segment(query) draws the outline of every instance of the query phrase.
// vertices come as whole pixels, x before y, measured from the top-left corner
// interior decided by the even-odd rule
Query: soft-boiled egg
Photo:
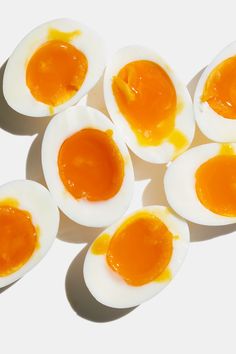
[[[116,128],[109,119],[100,112],[92,108],[83,106],[76,106],[58,114],[51,120],[45,132],[42,145],[42,161],[45,178],[49,188],[61,210],[70,218],[76,222],[83,225],[97,227],[109,225],[121,216],[129,206],[132,196],[134,182],[133,167],[127,148]]]
[[[167,199],[171,207],[181,216],[195,223],[206,225],[223,225],[236,223],[236,144],[227,144],[211,143],[192,148],[177,158],[168,168],[164,178],[164,185]]]
[[[126,308],[138,305],[154,296],[160,291],[169,283],[176,273],[181,265],[188,249],[189,239],[189,231],[187,223],[182,219],[172,213],[168,208],[161,206],[149,206],[135,212],[131,215],[122,219],[105,230],[95,240],[89,249],[86,256],[84,264],[84,279],[87,286],[94,297],[100,302],[105,305],[116,308]]]
[[[18,180],[0,186],[0,279],[0,287],[6,286],[14,282],[20,278],[37,264],[45,255],[55,239],[58,230],[59,222],[59,212],[56,205],[47,189],[38,183],[28,180]]]
[[[173,71],[162,58],[153,51],[144,47],[138,46],[130,46],[119,50],[111,60],[105,72],[104,81],[104,93],[106,105],[110,115],[115,124],[120,128],[128,146],[136,155],[145,160],[154,163],[166,163],[182,152],[187,149],[193,139],[195,127],[191,98],[187,89],[178,79]]]
[[[209,65],[205,69],[199,81],[195,92],[194,103],[194,109],[197,123],[203,134],[213,141],[222,142],[236,142],[236,42],[234,42],[223,49]]]
[[[68,19],[58,19],[40,25],[31,32],[21,41],[12,54],[9,59],[6,66],[3,81],[3,90],[6,101],[12,108],[22,114],[35,117],[48,116],[61,111],[79,101],[95,84],[102,74],[105,64],[105,59],[103,43],[100,38],[95,32],[79,22]]]

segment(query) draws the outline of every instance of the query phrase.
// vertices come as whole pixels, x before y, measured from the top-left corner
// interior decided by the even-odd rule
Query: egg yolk
[[[198,198],[203,205],[208,209],[217,214],[230,217],[236,217],[236,155],[218,155],[203,163],[197,170],[195,176],[196,181],[195,187]]]
[[[225,60],[215,67],[209,75],[205,84],[202,97],[202,102],[208,102],[209,106],[218,114],[226,118],[232,119],[236,119],[236,55]]]
[[[129,284],[135,286],[140,286],[155,280],[165,271],[171,259],[173,248],[173,236],[164,223],[157,217],[149,213],[142,212],[130,217],[115,233],[110,241],[106,257],[108,265],[124,279]]]
[[[26,70],[26,83],[33,96],[36,100],[44,103],[50,106],[57,106],[64,103],[73,97],[80,88],[84,81],[88,67],[87,57],[73,45],[63,40],[49,40],[37,49],[28,62]]]
[[[122,114],[126,119],[131,127],[141,145],[159,145],[167,138],[174,129],[177,105],[177,100],[175,88],[169,76],[161,66],[151,61],[146,60],[132,61],[126,65],[119,71],[118,75],[113,78],[112,87],[113,93],[119,109]]]
[[[65,187],[72,195],[75,199],[84,198],[90,201],[100,201],[109,199],[116,195],[120,189],[123,182],[124,174],[124,161],[122,156],[112,137],[111,131],[104,132],[96,129],[87,128],[76,133],[65,140],[61,146],[58,156],[58,167],[60,177]]]
[[[21,210],[12,206],[4,205],[0,205],[0,230],[1,228],[0,237],[0,277],[6,276],[16,271],[26,263],[32,255],[36,248],[37,244],[37,231],[32,222],[31,215],[27,211]]]

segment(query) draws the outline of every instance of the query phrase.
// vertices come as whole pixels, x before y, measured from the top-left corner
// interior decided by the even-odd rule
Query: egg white
[[[93,227],[100,227],[109,225],[123,215],[128,207],[132,198],[134,181],[134,176],[132,164],[127,148],[112,122],[107,117],[97,110],[89,107],[81,106],[71,107],[65,111],[55,116],[50,122],[45,132],[42,145],[42,162],[44,174],[47,184],[59,207],[69,218],[80,224]],[[120,189],[115,196],[107,200],[94,202],[86,199],[75,199],[65,188],[59,176],[57,161],[60,148],[63,142],[70,136],[85,128],[93,128],[105,131],[109,129],[113,131],[112,137],[120,152],[124,160],[124,178]]]
[[[160,282],[155,281],[141,286],[133,286],[128,284],[115,272],[110,268],[106,261],[106,255],[94,255],[91,251],[91,246],[88,251],[85,260],[83,269],[85,282],[92,295],[101,303],[107,306],[115,308],[127,308],[136,306],[151,298],[168,285],[171,280]],[[182,219],[170,212],[168,208],[161,206],[147,206],[133,213],[133,215],[141,211],[149,212],[157,216],[167,227],[173,235],[178,235],[179,239],[173,239],[173,253],[168,268],[171,272],[173,277],[181,266],[187,253],[189,242],[189,231],[187,223]],[[123,217],[123,218],[102,232],[102,234],[108,234],[112,236],[119,227],[126,219],[128,217]]]
[[[221,51],[216,57],[206,68],[203,72],[201,76],[197,85],[194,97],[194,110],[196,121],[199,127],[203,134],[211,140],[218,142],[236,142],[236,119],[229,119],[222,116],[217,113],[209,106],[208,102],[202,102],[201,99],[205,84],[209,75],[214,69],[216,66],[226,59],[236,55],[236,41],[235,41]]]
[[[185,135],[189,142],[188,146],[189,146],[193,138],[195,130],[195,124],[193,116],[193,111],[191,98],[187,89],[179,80],[166,62],[158,55],[153,51],[147,48],[140,46],[129,46],[119,50],[113,57],[105,70],[104,81],[104,95],[107,108],[112,119],[122,132],[125,140],[130,149],[138,156],[144,160],[154,163],[167,163],[173,158],[174,148],[172,144],[168,142],[164,142],[157,146],[141,146],[138,141],[128,122],[119,110],[119,109],[112,91],[112,80],[124,66],[130,62],[138,60],[147,60],[152,61],[160,65],[166,72],[169,76],[175,88],[177,96],[177,102],[183,103],[183,108],[177,116],[176,115],[175,127]]]
[[[51,115],[49,106],[35,99],[32,95],[26,84],[26,66],[28,61],[33,54],[42,44],[46,42],[49,29],[56,29],[65,32],[69,32],[77,30],[82,32],[69,42],[84,53],[88,61],[88,70],[84,82],[78,91],[71,99],[60,105],[54,107],[54,113],[57,113],[78,102],[96,83],[102,75],[105,65],[105,53],[103,43],[97,33],[81,23],[70,19],[57,19],[43,24],[37,27],[28,34],[18,45],[8,60],[5,70],[3,80],[3,91],[6,101],[13,109],[22,114],[34,117],[39,117]]]
[[[23,276],[37,264],[45,256],[52,244],[57,234],[59,225],[59,212],[57,207],[50,194],[46,188],[36,182],[28,180],[16,180],[0,186],[0,201],[9,198],[16,199],[19,203],[19,209],[27,211],[31,214],[33,225],[39,227],[39,248],[35,250],[33,254],[23,266],[15,272],[6,276],[0,277],[0,288],[8,285],[14,282]]]
[[[217,143],[209,143],[211,144],[206,144],[195,147],[187,151],[170,164],[164,177],[164,186],[167,199],[171,207],[180,215],[186,219],[195,223],[212,226],[232,224],[236,222],[236,217],[228,217],[214,213],[205,207],[198,199],[195,187],[195,174],[197,170],[203,163],[219,154],[221,144]],[[235,153],[236,155],[236,144],[231,144]]]

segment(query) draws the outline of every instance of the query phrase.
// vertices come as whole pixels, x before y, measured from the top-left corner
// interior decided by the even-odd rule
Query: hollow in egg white
[[[121,49],[114,55],[105,71],[104,82],[104,93],[106,106],[113,121],[119,128],[122,133],[127,144],[136,155],[145,160],[154,163],[166,163],[188,148],[194,136],[195,126],[191,98],[187,89],[179,80],[174,73],[162,58],[153,51],[144,47],[138,46],[130,46]]]
[[[22,114],[35,117],[48,116],[61,111],[77,102],[93,87],[100,77],[104,69],[105,63],[104,47],[101,39],[95,32],[79,22],[68,19],[57,19],[52,21],[42,24],[30,32],[18,45],[10,57],[7,63],[4,74],[3,83],[3,91],[6,101],[13,109]]]
[[[70,108],[54,117],[50,122],[45,132],[42,145],[42,162],[44,174],[47,184],[59,207],[69,218],[80,224],[93,227],[107,226],[123,215],[130,203],[133,191],[134,177],[132,163],[126,146],[116,128],[107,117],[100,112],[92,108],[83,106],[79,106]]]
[[[102,232],[95,240],[89,249],[86,256],[83,269],[85,282],[92,295],[100,302],[104,305],[116,308],[126,308],[136,306],[146,301],[161,291],[171,280],[175,275],[182,263],[188,250],[189,238],[189,230],[186,222],[171,212],[168,208],[161,206],[150,206],[140,209],[129,216],[123,218]]]

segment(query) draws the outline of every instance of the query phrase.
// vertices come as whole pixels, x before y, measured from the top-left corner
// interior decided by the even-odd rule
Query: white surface
[[[236,308],[235,304],[236,292],[235,280],[236,260],[236,234],[222,235],[234,230],[235,226],[209,228],[202,226],[190,225],[192,240],[206,240],[201,242],[191,242],[188,256],[179,273],[170,285],[158,296],[130,312],[125,311],[109,310],[95,303],[86,291],[81,281],[82,258],[86,241],[91,241],[100,231],[78,227],[64,217],[59,237],[43,261],[21,280],[0,294],[0,315],[1,353],[8,354],[22,353],[27,354],[55,353],[59,354],[96,353],[102,354],[139,353],[183,354],[220,353],[234,354],[236,350],[235,333]],[[37,24],[56,17],[68,17],[77,18],[99,31],[106,41],[109,55],[122,46],[130,44],[140,44],[149,46],[158,51],[170,64],[182,80],[187,84],[202,69],[207,65],[222,48],[235,39],[235,1],[226,0],[217,2],[208,0],[191,1],[187,0],[172,1],[96,0],[73,0],[61,1],[3,0],[1,4],[0,21],[1,44],[0,61],[4,62],[22,37]],[[37,138],[35,134],[43,129],[43,122],[40,118],[35,121],[17,119],[4,105],[0,94],[0,125],[6,130],[0,130],[0,163],[1,167],[0,182],[4,183],[11,179],[22,178],[26,175],[31,178],[42,180],[41,170],[38,162],[40,158],[39,147],[41,135]],[[133,156],[135,164],[137,184],[131,209],[141,206],[142,194],[144,204],[165,203],[162,182],[164,167],[150,165]],[[99,96],[94,90],[89,96],[89,105],[94,105]],[[97,108],[102,108],[102,103],[98,102]],[[198,133],[199,140],[206,141]],[[77,309],[78,314],[73,310],[72,306]]]

